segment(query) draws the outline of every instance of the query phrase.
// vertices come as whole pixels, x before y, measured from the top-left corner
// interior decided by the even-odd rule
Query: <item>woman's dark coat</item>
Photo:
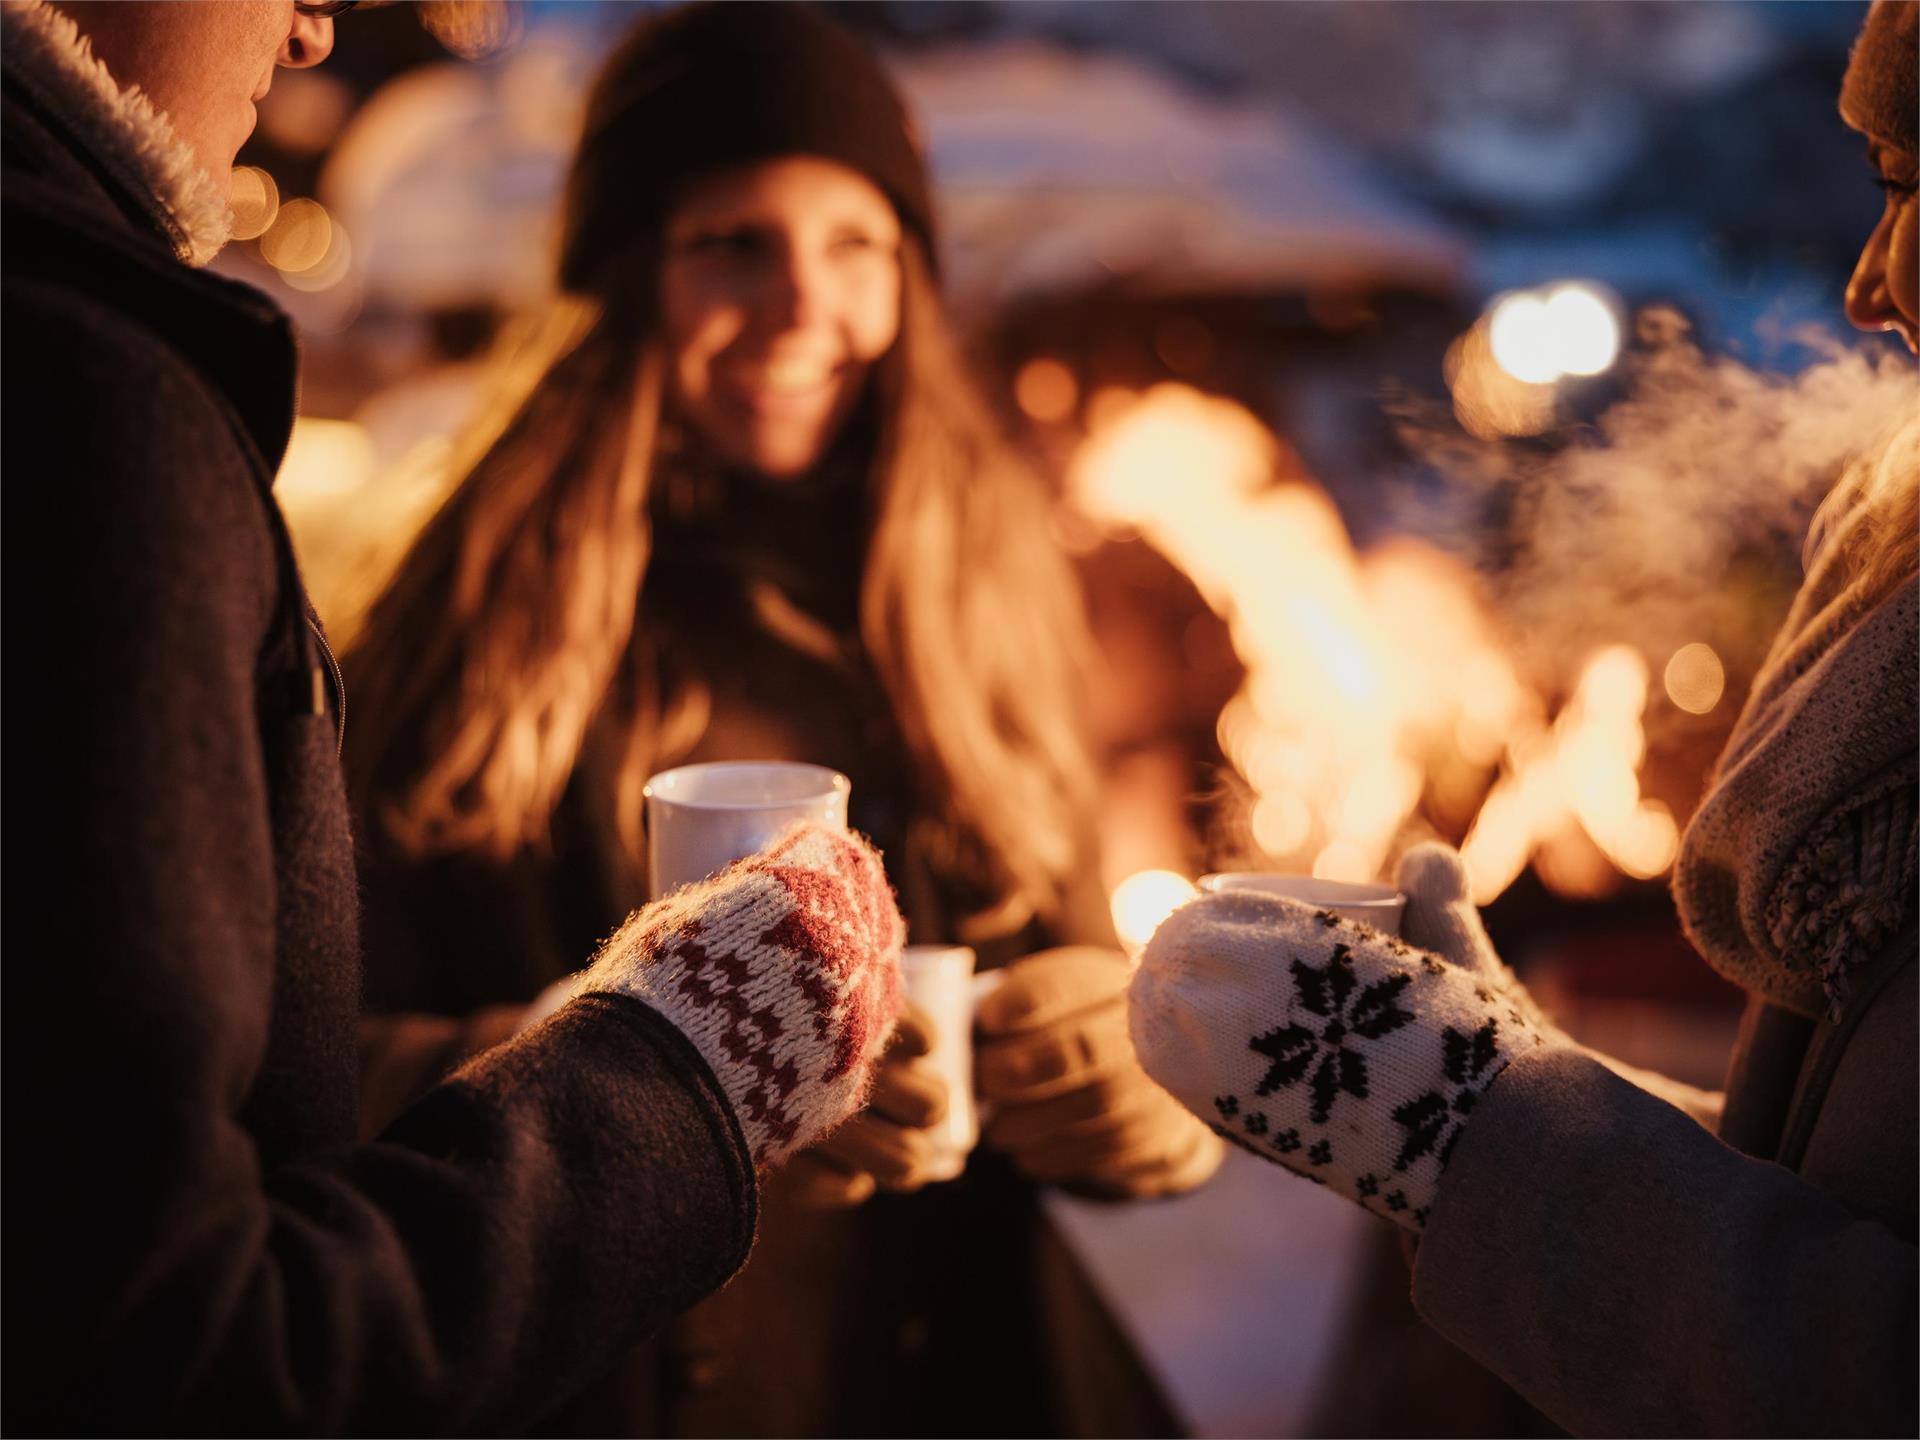
[[[783,1435],[1155,1432],[1172,1424],[1153,1385],[1041,1215],[1036,1192],[984,1146],[961,1180],[839,1211],[807,1210],[785,1199],[779,1175],[768,1180],[756,1253],[736,1281],[637,1352],[616,1385],[551,1423],[567,1433]],[[668,467],[642,609],[652,653],[677,687],[705,686],[712,705],[700,742],[678,762],[782,757],[829,764],[852,777],[851,822],[881,845],[914,942],[953,942],[984,889],[937,860],[956,851],[938,805],[909,757],[882,687],[856,636],[864,505],[857,467],[832,465],[795,487]],[[368,922],[382,940],[368,989],[378,1009],[460,1013],[530,996],[571,967],[570,957],[644,896],[644,867],[620,842],[615,806],[618,736],[595,732],[553,822],[551,846],[499,867],[470,857],[375,865],[369,872]],[[1058,925],[1029,924],[977,944],[983,969],[1062,941],[1112,943],[1105,898],[1091,862]]]

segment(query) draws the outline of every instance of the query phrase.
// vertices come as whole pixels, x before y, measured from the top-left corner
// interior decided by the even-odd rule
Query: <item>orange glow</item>
[[[1385,864],[1421,797],[1432,754],[1457,728],[1509,730],[1511,713],[1530,699],[1493,642],[1472,597],[1471,580],[1458,563],[1417,542],[1397,542],[1363,558],[1355,555],[1337,511],[1322,490],[1289,477],[1298,467],[1272,433],[1242,407],[1179,385],[1162,385],[1123,405],[1113,400],[1068,472],[1070,486],[1081,507],[1100,523],[1138,533],[1186,573],[1212,608],[1225,619],[1247,677],[1217,722],[1221,748],[1253,792],[1246,824],[1263,867],[1317,873],[1330,878],[1369,879]]]
[[[1062,362],[1048,358],[1038,358],[1030,361],[1019,370],[1015,383],[1015,398],[1022,412],[1039,423],[1056,423],[1070,417],[1078,400],[1079,387],[1072,371]]]
[[[1250,821],[1255,843],[1268,854],[1292,854],[1304,849],[1312,833],[1313,815],[1307,803],[1299,794],[1285,790],[1262,795],[1252,809]]]
[[[1311,869],[1313,878],[1364,883],[1373,879],[1376,868],[1358,845],[1348,841],[1335,841],[1316,856]]]
[[[1496,359],[1488,321],[1484,318],[1450,346],[1443,369],[1452,394],[1455,415],[1466,432],[1484,441],[1539,434],[1553,426],[1555,415],[1555,388],[1551,382],[1530,381],[1516,376]]]
[[[1678,839],[1674,817],[1639,791],[1650,671],[1637,650],[1613,645],[1588,656],[1557,715],[1514,668],[1464,564],[1420,541],[1400,538],[1356,555],[1334,505],[1318,487],[1301,481],[1286,447],[1243,407],[1181,385],[1160,385],[1142,395],[1101,392],[1088,438],[1068,468],[1069,491],[1090,519],[1118,533],[1136,533],[1181,569],[1227,626],[1246,678],[1216,721],[1220,749],[1251,791],[1244,820],[1252,866],[1346,880],[1376,879],[1406,841],[1422,832],[1421,805],[1468,827],[1462,849],[1479,903],[1492,901],[1535,859],[1548,882],[1565,893],[1600,894],[1623,874],[1651,878],[1671,866]]]
[[[421,25],[450,52],[462,59],[477,61],[493,58],[516,46],[525,32],[525,18],[521,5],[510,0],[424,0],[417,12]]]
[[[283,503],[298,507],[312,497],[350,495],[362,488],[372,478],[376,464],[372,439],[362,425],[349,421],[302,417],[296,421],[275,485],[275,494]]]
[[[1590,656],[1567,704],[1555,718],[1550,732],[1509,747],[1509,767],[1489,796],[1462,849],[1478,900],[1483,904],[1509,885],[1537,850],[1552,843],[1571,818],[1614,869],[1636,878],[1651,878],[1667,870],[1677,852],[1678,826],[1664,805],[1641,796],[1637,772],[1646,752],[1642,721],[1649,685],[1648,668],[1636,649],[1611,645]],[[1564,863],[1542,865],[1542,876],[1551,884],[1570,868]],[[1575,893],[1594,893],[1591,883],[1554,886]]]

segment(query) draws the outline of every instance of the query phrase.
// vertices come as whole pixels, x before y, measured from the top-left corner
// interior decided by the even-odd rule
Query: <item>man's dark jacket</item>
[[[336,746],[342,706],[270,487],[295,408],[294,351],[286,319],[256,291],[178,264],[144,197],[121,185],[9,60],[0,129],[4,160],[4,472],[7,495],[7,909],[4,1427],[12,1431],[497,1431],[531,1424],[636,1338],[724,1282],[743,1260],[755,1222],[752,1166],[722,1092],[690,1044],[651,1009],[620,997],[592,997],[460,1070],[370,1143],[356,1144],[357,888]]]

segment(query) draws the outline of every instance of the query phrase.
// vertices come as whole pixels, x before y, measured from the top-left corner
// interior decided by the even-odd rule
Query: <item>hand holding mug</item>
[[[1004,982],[981,1002],[977,1015],[976,1088],[981,1105],[992,1108],[984,1136],[1033,1180],[1070,1185],[1121,1198],[1181,1193],[1211,1177],[1225,1152],[1219,1141],[1140,1068],[1129,1034],[1125,997],[1130,968],[1119,953],[1082,945],[1038,952],[1006,968]]]
[[[891,1042],[875,1066],[873,1088],[866,1109],[791,1162],[784,1183],[798,1202],[822,1208],[852,1207],[866,1202],[879,1190],[908,1193],[949,1176],[940,1141],[951,1100],[948,1084],[935,1060],[937,1037],[930,1016],[908,1001]]]

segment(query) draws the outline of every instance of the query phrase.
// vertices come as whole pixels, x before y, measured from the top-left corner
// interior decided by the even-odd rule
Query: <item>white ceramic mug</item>
[[[979,1139],[978,1118],[973,1098],[972,1051],[971,1041],[976,992],[974,972],[975,952],[967,946],[913,945],[903,949],[901,965],[906,998],[926,1015],[934,1031],[934,1048],[927,1062],[947,1084],[949,1106],[945,1118],[935,1129],[936,1158],[930,1179],[948,1181],[963,1173],[969,1155]]]
[[[724,762],[684,766],[652,776],[643,790],[648,843],[648,890],[653,899],[716,873],[735,861],[758,853],[796,823],[809,820],[844,832],[851,784],[845,775],[822,766],[784,762]]]
[[[1364,923],[1386,934],[1398,936],[1406,897],[1391,886],[1382,884],[1343,882],[1303,876],[1255,872],[1228,872],[1203,875],[1198,882],[1201,892],[1253,891],[1284,896]]]

